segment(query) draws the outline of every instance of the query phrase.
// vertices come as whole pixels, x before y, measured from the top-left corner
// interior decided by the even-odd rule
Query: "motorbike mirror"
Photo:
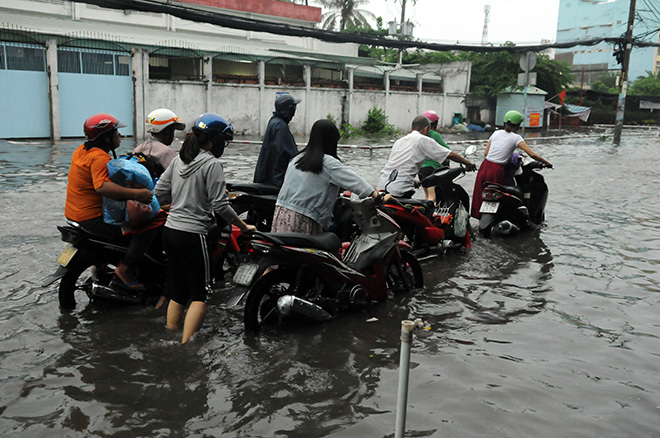
[[[399,170],[395,169],[390,173],[388,180],[388,182],[385,186],[384,190],[387,192],[387,189],[390,183],[394,181],[397,177],[398,175],[398,171]]]
[[[396,169],[394,169],[389,176],[388,181],[390,182],[395,181],[398,175],[398,170]]]
[[[464,156],[475,154],[477,150],[477,146],[475,145],[471,145],[467,147],[464,152]]]

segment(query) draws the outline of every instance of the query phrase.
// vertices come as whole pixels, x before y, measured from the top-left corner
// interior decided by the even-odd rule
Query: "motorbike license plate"
[[[78,249],[72,245],[68,244],[64,249],[58,257],[56,261],[57,261],[57,263],[64,267],[66,267],[75,254],[77,253]]]
[[[233,282],[239,285],[248,286],[250,285],[256,273],[258,268],[258,264],[251,264],[247,263],[239,266],[233,278]]]
[[[481,206],[480,209],[480,213],[496,213],[498,209],[499,205],[499,202],[494,202],[484,201]]]

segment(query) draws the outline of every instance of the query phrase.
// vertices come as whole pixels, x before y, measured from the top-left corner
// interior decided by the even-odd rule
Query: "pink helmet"
[[[439,116],[438,115],[435,111],[431,110],[428,110],[423,113],[423,116],[430,120],[431,123],[435,122],[439,120]]]

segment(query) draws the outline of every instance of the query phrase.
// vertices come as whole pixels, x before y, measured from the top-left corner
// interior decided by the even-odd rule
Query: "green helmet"
[[[504,120],[503,121],[505,125],[508,122],[512,124],[513,125],[518,125],[522,123],[523,121],[523,115],[519,112],[515,110],[512,110],[507,112],[504,116]]]

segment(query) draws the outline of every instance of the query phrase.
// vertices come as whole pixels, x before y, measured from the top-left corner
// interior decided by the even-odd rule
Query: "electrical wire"
[[[81,0],[80,3],[91,4],[110,9],[129,10],[167,14],[190,21],[208,23],[228,28],[290,36],[315,38],[324,41],[338,43],[354,43],[401,49],[417,48],[438,51],[502,52],[518,53],[528,51],[538,52],[553,48],[562,49],[578,46],[593,46],[604,42],[612,44],[623,41],[623,37],[603,37],[586,40],[530,45],[507,45],[497,46],[446,44],[432,43],[411,39],[401,39],[384,36],[361,33],[334,32],[305,26],[279,23],[236,16],[213,11],[200,7],[169,0]],[[658,43],[638,42],[646,47],[654,44],[659,47]]]

